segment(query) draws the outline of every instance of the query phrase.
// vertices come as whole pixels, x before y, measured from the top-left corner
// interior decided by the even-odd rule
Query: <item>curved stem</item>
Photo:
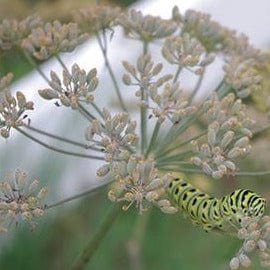
[[[17,127],[15,129],[25,136],[37,143],[45,147],[46,148],[56,152],[68,155],[84,158],[100,160],[104,160],[104,157],[96,156],[92,155],[88,155],[80,153],[72,152],[61,149],[50,145],[36,138],[22,130],[21,128]]]
[[[120,89],[117,81],[110,64],[109,60],[107,56],[107,52],[102,43],[102,41],[99,35],[97,33],[96,35],[98,42],[99,45],[102,52],[105,63],[106,66],[108,70],[114,86],[119,102],[122,109],[127,112],[127,109],[124,103],[122,96],[120,92]]]
[[[34,127],[27,125],[22,126],[30,130],[38,133],[45,136],[67,143],[86,149],[90,149],[95,151],[102,152],[102,150],[98,148],[82,143],[63,137],[50,133],[47,132]]]
[[[50,81],[45,74],[40,68],[39,66],[28,53],[23,50],[23,53],[27,61],[31,64],[33,68],[35,68],[44,80],[45,80],[49,85]]]
[[[44,210],[51,209],[51,208],[59,206],[66,203],[90,194],[97,191],[97,190],[102,188],[107,185],[111,183],[111,180],[103,185],[96,186],[91,188],[90,189],[80,193],[64,199],[51,204],[47,204],[43,206],[43,208]]]
[[[78,257],[73,264],[71,268],[71,270],[80,270],[84,269],[98,248],[111,227],[119,214],[122,208],[118,205],[113,205],[113,207],[109,212],[98,229],[89,242],[85,247],[82,252]]]

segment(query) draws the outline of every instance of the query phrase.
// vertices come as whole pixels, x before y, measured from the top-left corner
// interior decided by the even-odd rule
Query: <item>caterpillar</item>
[[[187,216],[189,217],[194,224],[202,226],[205,231],[216,230],[223,232],[231,232],[233,228],[240,228],[244,217],[248,216],[253,221],[259,220],[265,212],[266,201],[264,198],[252,191],[247,189],[239,189],[219,199],[211,196],[194,187],[182,179],[176,178],[168,185],[168,191],[174,202],[183,212]]]

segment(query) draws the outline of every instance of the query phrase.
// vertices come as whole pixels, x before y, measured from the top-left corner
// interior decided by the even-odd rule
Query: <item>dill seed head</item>
[[[97,88],[98,84],[97,72],[95,68],[86,73],[85,69],[81,69],[77,64],[73,64],[71,70],[71,74],[68,70],[63,70],[63,77],[62,82],[54,71],[51,71],[50,75],[51,79],[48,85],[52,88],[41,89],[38,91],[41,97],[45,99],[50,100],[54,99],[59,100],[62,105],[76,109],[79,102],[84,102],[88,103],[94,101],[94,97],[92,93]]]
[[[27,116],[25,112],[29,110],[33,110],[33,101],[27,101],[23,93],[19,91],[13,97],[10,93],[8,88],[8,84],[11,78],[11,75],[8,75],[0,80],[0,85],[4,87],[4,91],[0,94],[0,133],[2,137],[7,138],[10,136],[10,132],[11,128],[15,128],[24,125],[24,121]]]
[[[149,15],[144,16],[140,11],[131,10],[125,13],[124,13],[119,17],[118,22],[123,28],[126,34],[129,38],[141,40],[145,42],[149,42],[169,36],[175,32],[177,28],[176,24],[170,20],[165,20],[158,17],[153,16]]]
[[[124,74],[122,80],[126,85],[130,85],[139,86],[140,88],[136,94],[137,96],[141,97],[143,90],[147,90],[149,86],[154,85],[157,87],[159,87],[172,78],[172,74],[168,74],[158,77],[158,76],[162,70],[163,64],[159,63],[155,65],[151,58],[151,54],[147,52],[147,54],[139,56],[137,60],[136,66],[133,65],[126,61],[121,62],[128,73]]]
[[[35,180],[31,183],[27,183],[27,174],[19,170],[15,170],[14,174],[8,174],[0,184],[0,213],[1,219],[0,223],[1,227],[1,231],[5,231],[13,224],[18,224],[22,220],[27,222],[32,228],[35,224],[35,218],[43,215],[43,208],[41,202],[47,193],[47,188],[42,188],[37,191],[37,180]]]
[[[163,198],[166,193],[166,189],[172,180],[172,176],[170,174],[166,174],[162,176],[158,176],[158,170],[156,169],[152,160],[143,160],[139,157],[135,158],[133,155],[132,160],[133,165],[124,176],[122,173],[117,175],[118,180],[112,185],[110,190],[108,196],[111,200],[119,202],[123,201],[127,203],[123,206],[123,210],[128,210],[131,205],[135,204],[139,211],[141,213],[149,208],[152,204],[156,206],[161,209],[164,213],[173,213],[177,212],[177,209],[171,205],[169,201]]]
[[[255,67],[255,61],[250,59],[244,61],[238,56],[234,56],[229,58],[223,68],[225,72],[225,83],[234,90],[237,97],[242,98],[246,98],[251,94],[255,92],[261,91],[262,88],[261,83],[262,79],[258,71]]]
[[[208,174],[215,178],[220,178],[227,173],[230,174],[235,172],[236,168],[235,162],[244,157],[250,152],[250,147],[249,138],[252,134],[250,128],[253,122],[247,115],[245,106],[242,104],[240,99],[235,99],[235,95],[231,93],[220,100],[214,96],[209,100],[205,101],[203,109],[206,119],[208,123],[207,142],[193,141],[192,144],[197,146],[194,150],[197,155],[192,158],[193,165],[200,166]]]
[[[113,7],[101,5],[92,6],[92,5],[88,7],[85,7],[75,12],[74,13],[74,21],[78,23],[79,26],[82,31],[91,33],[100,31],[101,30],[110,29],[117,24],[116,20],[120,15],[122,10],[118,7]]]
[[[9,50],[13,47],[20,47],[22,40],[28,36],[32,29],[41,26],[42,24],[40,17],[36,16],[30,16],[25,18],[25,19],[21,21],[5,19],[0,23],[0,48],[5,51],[5,50]]]
[[[55,21],[51,23],[46,23],[39,27],[33,28],[31,32],[28,37],[23,40],[22,44],[22,48],[30,54],[39,60],[43,60],[47,59],[52,56],[59,54],[61,52],[69,52],[73,51],[76,47],[82,43],[88,38],[88,34],[81,34],[77,25],[78,24],[73,23],[63,24],[58,21]]]
[[[170,37],[165,40],[164,45],[162,49],[162,55],[169,63],[177,65],[180,67],[186,68],[196,74],[200,74],[204,67],[212,63],[215,57],[214,54],[207,54],[204,48],[196,38],[192,37],[187,33],[183,33],[182,35],[174,37]]]

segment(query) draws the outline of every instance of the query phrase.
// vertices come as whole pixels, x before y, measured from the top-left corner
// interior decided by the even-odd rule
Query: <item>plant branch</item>
[[[89,242],[85,247],[82,252],[78,257],[73,264],[71,268],[71,270],[81,270],[85,268],[87,264],[90,260],[99,247],[102,241],[112,226],[117,217],[121,211],[121,207],[118,205],[113,205],[113,207],[109,212],[98,229]]]
[[[158,133],[160,129],[161,124],[157,121],[153,132],[152,135],[150,142],[148,146],[148,148],[145,155],[146,155],[146,159],[153,148],[155,146],[158,134]]]
[[[122,96],[120,92],[120,89],[117,81],[110,64],[109,60],[107,56],[107,52],[102,43],[102,41],[99,35],[97,33],[96,35],[98,42],[99,45],[102,52],[105,63],[106,66],[108,70],[114,86],[119,102],[122,109],[127,112],[127,109],[124,103]]]
[[[66,143],[80,147],[84,149],[90,149],[95,151],[102,152],[102,150],[93,146],[92,146],[82,143],[60,136],[50,133],[47,132],[34,127],[29,125],[22,126],[32,131],[36,132],[40,134],[57,140],[62,141]]]
[[[111,183],[111,180],[103,185],[95,186],[91,188],[90,189],[80,193],[64,199],[51,204],[48,204],[44,205],[43,209],[46,210],[51,209],[51,208],[59,206],[66,203],[90,194],[95,192],[100,189]]]
[[[37,70],[37,71],[45,81],[49,84],[50,84],[50,81],[45,74],[40,68],[39,66],[28,53],[23,50],[23,53],[26,59],[31,65],[31,66]]]
[[[24,131],[20,128],[19,127],[15,127],[16,130],[25,136],[37,143],[45,147],[46,148],[56,152],[68,155],[84,158],[100,160],[104,160],[104,157],[96,156],[92,155],[88,155],[80,153],[67,151],[50,145],[36,138]]]

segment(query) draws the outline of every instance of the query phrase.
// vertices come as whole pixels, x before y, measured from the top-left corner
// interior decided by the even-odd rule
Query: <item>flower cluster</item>
[[[203,45],[209,53],[210,52],[221,51],[226,54],[231,54],[241,55],[242,59],[257,58],[259,51],[249,44],[247,37],[243,34],[237,35],[236,31],[230,29],[221,25],[217,22],[212,20],[210,15],[192,10],[187,10],[184,15],[180,15],[175,9],[173,14],[178,14],[178,16],[174,16],[174,18],[177,17],[178,21],[181,25],[182,31],[187,32],[192,36],[196,37]]]
[[[63,78],[62,83],[58,75],[52,70],[50,74],[51,79],[49,83],[51,88],[41,89],[38,91],[41,97],[45,99],[50,100],[54,99],[58,100],[65,106],[69,106],[74,109],[78,107],[78,102],[82,101],[87,102],[92,102],[94,99],[92,92],[97,88],[98,84],[97,72],[95,68],[91,70],[87,73],[76,64],[74,64],[71,69],[71,73],[66,69],[63,70]]]
[[[37,193],[38,182],[39,181],[35,180],[29,184],[27,182],[27,174],[18,170],[16,170],[14,174],[7,174],[3,182],[0,182],[0,231],[3,232],[7,231],[7,227],[14,223],[17,225],[22,219],[28,223],[33,227],[34,223],[33,218],[37,217],[42,216],[44,211],[42,206],[41,201],[47,193],[47,189],[43,187]]]
[[[39,27],[34,28],[31,32],[26,39],[23,40],[22,45],[23,49],[25,50],[39,60],[43,60],[47,59],[52,56],[59,54],[61,52],[69,52],[73,51],[76,47],[82,43],[88,38],[88,34],[81,34],[79,30],[78,25],[74,23],[63,24],[58,21],[55,21],[51,23],[46,23]]]
[[[2,89],[2,93],[0,93],[0,135],[5,138],[8,138],[10,134],[10,129],[18,127],[24,125],[24,121],[23,120],[28,116],[24,114],[27,110],[33,110],[33,105],[34,105],[32,101],[27,101],[23,93],[19,91],[16,92],[16,96],[12,96],[8,90],[8,86],[13,75],[9,74],[0,80],[0,89]]]
[[[270,267],[270,251],[268,247],[270,236],[270,217],[265,215],[262,219],[256,222],[250,222],[250,220],[244,220],[242,228],[239,229],[238,234],[238,238],[244,242],[241,247],[237,253],[236,256],[231,259],[230,264],[230,268],[233,270],[237,270],[240,266],[247,267],[251,266],[251,260],[249,256],[254,252],[258,253],[258,256],[260,260],[261,266],[268,268]]]
[[[130,10],[130,11],[121,15],[118,22],[123,28],[126,34],[129,38],[141,40],[145,42],[149,42],[169,36],[174,33],[177,29],[177,25],[170,20],[165,20],[158,17],[153,16],[149,15],[145,16],[139,11],[134,10]]]
[[[151,58],[151,56],[148,52],[147,54],[139,56],[137,60],[136,67],[128,62],[124,61],[122,62],[124,67],[128,73],[123,75],[123,82],[127,85],[133,85],[138,86],[141,88],[136,92],[136,96],[141,97],[143,91],[147,89],[150,85],[154,85],[157,87],[159,87],[172,78],[172,74],[169,74],[156,78],[160,73],[163,67],[163,63],[159,63],[155,65]]]
[[[121,9],[117,7],[103,6],[91,6],[89,7],[85,7],[81,9],[74,13],[74,19],[78,24],[82,30],[90,33],[94,32],[98,32],[99,30],[110,29],[116,24],[116,20],[119,16],[120,15]]]
[[[233,89],[238,97],[244,98],[255,92],[259,92],[261,89],[261,81],[262,79],[258,71],[255,67],[254,60],[251,59],[243,61],[239,57],[235,56],[228,59],[227,63],[225,64],[223,68],[225,72],[225,82],[227,86]]]
[[[98,176],[105,176],[109,171],[112,163],[119,161],[128,159],[130,155],[134,151],[138,137],[135,132],[136,126],[136,121],[131,121],[127,113],[119,113],[113,116],[111,114],[107,109],[103,109],[103,115],[104,123],[96,119],[91,122],[85,133],[86,139],[94,143],[98,147],[102,148],[106,154],[105,159],[109,164],[107,164],[98,170]]]
[[[163,46],[162,51],[163,56],[169,63],[177,65],[182,68],[186,68],[192,71],[197,74],[199,74],[203,71],[204,67],[212,63],[215,57],[215,54],[207,54],[204,48],[201,44],[196,38],[192,37],[187,33],[183,33],[183,34],[175,37],[171,37],[166,39]]]
[[[185,96],[184,90],[180,88],[179,82],[173,84],[167,83],[165,84],[161,93],[158,93],[158,88],[155,84],[151,86],[149,91],[151,99],[156,103],[157,107],[154,107],[152,110],[153,115],[159,119],[157,120],[161,123],[167,119],[168,119],[173,123],[177,123],[186,117],[195,112],[196,108],[195,106],[189,104],[188,100]]]
[[[177,212],[177,208],[172,206],[169,200],[163,198],[166,193],[166,189],[172,180],[171,174],[166,174],[160,177],[158,174],[158,170],[155,168],[153,160],[144,160],[141,158],[133,155],[123,167],[122,174],[118,174],[117,179],[112,186],[108,194],[110,200],[119,202],[123,201],[129,203],[123,206],[123,210],[127,210],[133,204],[135,204],[141,213],[149,208],[152,204],[158,207],[162,212],[172,214]]]
[[[234,162],[238,159],[246,156],[249,152],[251,147],[249,143],[249,138],[253,135],[249,128],[254,123],[251,119],[247,117],[245,110],[245,106],[242,104],[241,99],[235,99],[235,95],[231,93],[220,100],[216,98],[210,99],[204,102],[203,109],[207,119],[208,124],[207,139],[207,143],[201,143],[197,140],[192,141],[193,150],[197,155],[191,158],[192,163],[200,167],[208,174],[215,178],[219,178],[228,173],[234,173],[237,167]]]
[[[30,16],[25,19],[21,21],[4,19],[1,23],[0,26],[0,48],[3,50],[8,50],[12,48],[13,46],[17,46],[20,47],[22,40],[27,37],[33,28],[39,27],[43,24],[42,23],[41,19],[37,16]]]

